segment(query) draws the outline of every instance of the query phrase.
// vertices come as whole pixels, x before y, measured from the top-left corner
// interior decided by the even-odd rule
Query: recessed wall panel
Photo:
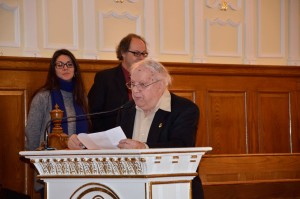
[[[159,5],[160,13],[160,42],[160,47],[161,53],[170,54],[187,54],[187,48],[189,40],[189,31],[188,29],[189,25],[188,0],[179,0],[175,4],[173,0],[163,0],[165,1],[160,1]]]
[[[282,57],[284,52],[284,45],[285,41],[284,32],[285,24],[284,5],[285,7],[284,1],[280,0],[259,0],[258,3],[258,57]]]
[[[20,90],[4,90],[0,89],[0,108],[1,112],[0,117],[0,123],[1,127],[0,134],[0,181],[1,187],[5,188],[9,188],[14,191],[20,192],[20,193],[24,191],[25,183],[25,163],[21,161],[20,162],[19,151],[24,150],[25,137],[24,132],[24,113],[24,109],[25,102],[24,91]]]
[[[285,92],[258,92],[258,121],[259,121],[257,130],[258,134],[259,150],[260,153],[290,153],[292,145],[291,144],[291,128],[290,101],[290,97],[289,93]]]
[[[220,19],[215,19],[213,20],[208,20],[207,23],[207,27],[206,25],[207,31],[206,35],[207,37],[206,41],[207,43],[207,55],[210,56],[241,56],[242,40],[241,41],[242,35],[242,27],[240,22],[235,22],[231,20],[228,20],[224,21]]]
[[[220,154],[247,153],[247,136],[246,123],[247,119],[246,102],[246,93],[242,91],[208,91],[207,96],[207,101],[208,101],[206,113],[208,114],[206,119],[207,123],[208,133],[208,145],[214,148],[212,152],[216,154]]]
[[[13,41],[14,39],[14,35],[15,29],[14,24],[15,26],[14,20],[14,16],[13,12],[6,10],[0,6],[0,27],[2,27],[0,33],[0,41]]]
[[[77,0],[67,0],[63,1],[57,0],[43,0],[44,18],[43,16],[44,36],[44,42],[46,48],[62,48],[77,49],[78,45],[78,19]]]
[[[20,18],[19,7],[18,5],[14,6],[11,6],[7,4],[0,2],[0,46],[3,47],[20,47]],[[3,55],[3,49],[1,49],[0,55]]]
[[[114,52],[121,39],[129,33],[136,33],[136,31],[137,25],[135,20],[131,20],[125,17],[123,18],[115,18],[112,17],[108,18],[104,18],[103,22],[103,26],[101,30],[103,35],[103,39],[101,45],[101,50],[106,50]]]

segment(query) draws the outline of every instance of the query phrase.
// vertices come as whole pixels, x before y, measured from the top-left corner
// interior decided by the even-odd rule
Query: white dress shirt
[[[161,97],[158,102],[154,109],[146,116],[145,115],[142,109],[136,106],[136,114],[135,119],[132,139],[140,141],[145,143],[147,140],[150,128],[156,112],[159,109],[166,111],[171,112],[171,97],[170,93],[167,89]]]

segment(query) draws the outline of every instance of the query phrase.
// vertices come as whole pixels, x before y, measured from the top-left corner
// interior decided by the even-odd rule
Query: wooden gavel
[[[68,135],[67,135],[63,132],[63,128],[61,126],[63,115],[64,111],[60,110],[58,105],[56,104],[54,109],[51,112],[50,110],[51,120],[52,121],[54,126],[52,130],[48,136],[48,147],[58,150],[66,149],[68,145],[67,146],[68,139]]]

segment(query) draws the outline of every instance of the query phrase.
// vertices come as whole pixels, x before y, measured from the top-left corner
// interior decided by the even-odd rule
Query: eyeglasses
[[[56,62],[56,65],[55,65],[57,69],[63,69],[65,65],[67,68],[73,68],[74,66],[72,62],[68,62],[64,63],[59,61],[60,62]]]
[[[148,52],[143,51],[145,52],[133,51],[128,50],[128,52],[132,53],[135,57],[140,57],[142,54],[143,57],[147,57],[148,56]]]
[[[162,80],[158,80],[156,81],[155,81],[151,83],[147,84],[143,83],[136,83],[136,84],[132,82],[127,82],[126,84],[127,88],[131,90],[132,89],[135,87],[139,90],[143,90],[150,86],[151,85],[156,83]]]

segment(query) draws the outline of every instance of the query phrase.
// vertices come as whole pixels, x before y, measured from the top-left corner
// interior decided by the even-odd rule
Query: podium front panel
[[[135,198],[156,199],[191,198],[191,181],[197,174],[197,169],[202,156],[207,151],[212,149],[209,147],[196,147],[194,148],[152,149],[134,150],[68,150],[46,151],[23,151],[19,154],[30,159],[39,173],[38,177],[45,182],[46,197],[51,199],[58,198],[69,198],[73,199],[78,198],[83,198],[128,199]]]

